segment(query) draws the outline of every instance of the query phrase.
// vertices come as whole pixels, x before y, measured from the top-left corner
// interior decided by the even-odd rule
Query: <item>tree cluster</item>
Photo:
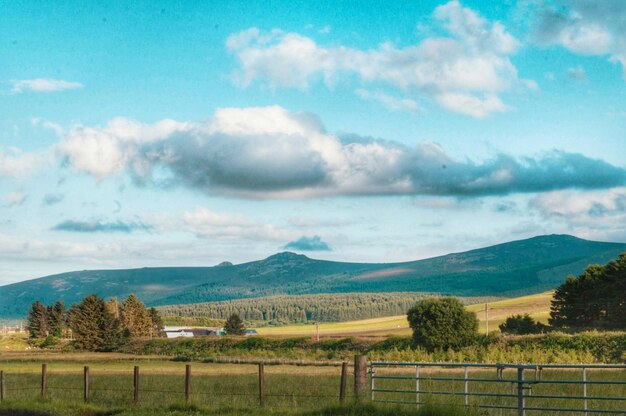
[[[569,276],[562,285],[557,288],[552,301],[549,323],[556,327],[583,328],[626,329],[626,253],[622,253],[619,258],[604,265],[590,265],[579,277]]]
[[[58,337],[64,336],[67,330],[69,324],[67,311],[63,302],[58,300],[54,305],[44,306],[41,302],[37,301],[31,305],[26,322],[26,328],[29,332],[31,337],[38,338],[45,337],[50,335]]]
[[[74,340],[74,346],[80,349],[99,351],[113,350],[130,337],[157,337],[163,335],[163,323],[159,314],[155,308],[148,309],[133,293],[120,304],[116,298],[106,301],[95,294],[83,298],[80,303],[72,305],[68,312],[62,301],[47,307],[38,301],[32,303],[27,319],[27,328],[31,337],[38,338],[51,335],[59,337],[66,335],[69,329]]]
[[[246,321],[268,321],[304,323],[309,322],[333,322],[373,318],[383,316],[390,316],[403,314],[417,301],[424,298],[425,294],[413,293],[395,293],[354,293],[307,295],[288,295],[214,302],[208,302],[191,304],[162,306],[158,308],[163,316],[180,317],[200,317],[218,319],[228,319],[232,314],[236,314]]]

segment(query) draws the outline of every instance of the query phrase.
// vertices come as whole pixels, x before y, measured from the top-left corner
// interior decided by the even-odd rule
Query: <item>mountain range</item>
[[[545,235],[422,260],[398,263],[347,263],[312,259],[304,255],[287,252],[279,253],[262,260],[235,265],[225,262],[213,267],[168,267],[113,270],[88,270],[63,273],[20,282],[0,287],[0,318],[24,317],[31,303],[38,299],[47,305],[61,299],[68,305],[94,293],[106,298],[114,297],[123,298],[133,292],[149,305],[166,305],[225,300],[283,294],[343,293],[352,292],[426,292],[462,296],[512,296],[536,293],[556,288],[569,274],[580,274],[588,264],[604,263],[617,257],[619,253],[626,252],[626,244],[590,241],[567,235]]]

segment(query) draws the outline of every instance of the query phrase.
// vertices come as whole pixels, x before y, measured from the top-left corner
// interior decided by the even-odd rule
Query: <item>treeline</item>
[[[34,302],[31,306],[26,321],[26,326],[31,338],[56,337],[71,337],[75,348],[94,351],[111,351],[118,348],[131,338],[150,337],[157,337],[163,335],[163,323],[158,311],[154,308],[149,309],[133,294],[129,295],[123,302],[119,303],[116,297],[106,301],[94,294],[84,298],[80,303],[72,305],[68,310],[62,301],[58,301],[53,305],[47,306],[38,301]]]
[[[626,329],[626,253],[622,253],[619,258],[604,265],[590,265],[579,277],[569,276],[563,284],[556,289],[551,306],[551,315],[549,323],[555,327],[580,328]]]
[[[402,292],[392,292],[388,293],[358,293],[303,295],[285,295],[224,301],[164,306],[156,307],[164,317],[186,317],[220,319],[227,319],[231,314],[236,314],[246,321],[264,321],[280,323],[335,322],[405,314],[407,310],[419,300],[431,295],[422,293]]]

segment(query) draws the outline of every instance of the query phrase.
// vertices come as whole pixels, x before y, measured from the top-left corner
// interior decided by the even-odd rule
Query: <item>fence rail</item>
[[[445,398],[445,402],[439,400],[439,404],[515,411],[518,416],[526,416],[527,412],[536,411],[581,414],[626,414],[626,365],[610,365],[588,364],[572,365],[550,364],[543,365],[527,364],[429,363],[425,362],[370,362],[370,396],[372,401],[389,403],[419,405],[427,402],[437,404],[436,396]],[[589,379],[592,374],[602,379]]]

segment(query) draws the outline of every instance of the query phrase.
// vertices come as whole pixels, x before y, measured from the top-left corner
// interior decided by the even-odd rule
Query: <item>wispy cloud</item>
[[[536,24],[535,35],[538,42],[544,45],[559,45],[576,54],[595,56],[606,56],[612,62],[619,63],[622,67],[624,78],[626,79],[626,28],[623,21],[626,17],[626,2],[620,1],[570,1],[556,0],[555,2],[543,2],[536,15]]]
[[[65,195],[61,193],[47,193],[49,194],[45,194],[42,201],[43,205],[50,206],[55,205],[61,202],[65,197]]]
[[[28,198],[28,195],[22,192],[12,192],[5,195],[0,200],[4,202],[0,206],[9,207],[19,206],[24,204]]]
[[[559,150],[554,150],[533,156],[516,157],[502,153],[481,161],[459,160],[452,157],[436,142],[421,142],[412,148],[396,142],[368,139],[345,141],[327,133],[319,119],[311,114],[291,113],[280,107],[273,107],[221,109],[204,123],[165,121],[150,125],[124,119],[116,119],[104,127],[73,126],[56,149],[69,166],[92,175],[99,180],[121,174],[130,174],[136,182],[158,186],[185,186],[207,193],[220,193],[253,198],[297,198],[342,195],[420,195],[466,197],[540,192],[575,188],[582,189],[603,189],[625,185],[626,170],[601,160]]]
[[[64,80],[54,79],[37,78],[39,79],[19,80],[12,81],[12,93],[17,94],[25,92],[31,92],[46,93],[65,90],[82,88],[84,84]]]
[[[447,36],[427,38],[414,45],[400,48],[385,42],[375,49],[363,50],[342,46],[323,47],[311,38],[297,33],[287,33],[277,29],[267,32],[253,28],[231,35],[227,41],[226,46],[238,59],[241,68],[235,75],[236,82],[245,87],[256,81],[263,82],[273,88],[294,88],[305,89],[320,79],[331,87],[340,77],[355,78],[362,84],[382,83],[406,96],[418,94],[428,97],[444,108],[451,111],[476,117],[484,117],[493,113],[507,111],[508,107],[501,98],[501,94],[518,87],[537,86],[531,81],[520,79],[509,57],[517,51],[520,43],[498,22],[490,22],[471,9],[462,6],[455,0],[436,8],[432,19]]]
[[[331,251],[330,246],[326,242],[322,241],[321,237],[316,235],[312,237],[302,236],[298,240],[287,243],[283,248],[286,249],[290,249],[300,251]]]
[[[85,221],[77,220],[67,220],[53,226],[51,230],[60,231],[87,233],[113,233],[117,232],[126,233],[130,233],[134,231],[148,231],[152,229],[152,226],[138,221],[121,221],[121,220],[110,222],[102,220],[89,220]]]

